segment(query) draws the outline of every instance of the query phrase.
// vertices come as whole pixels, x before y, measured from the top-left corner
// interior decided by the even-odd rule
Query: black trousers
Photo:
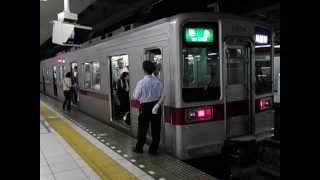
[[[63,110],[65,110],[65,106],[67,105],[67,110],[70,111],[71,109],[71,105],[72,91],[70,90],[68,91],[64,91],[64,95],[65,97],[63,105]]]
[[[136,146],[137,151],[138,150],[143,150],[143,147],[146,142],[146,137],[149,125],[149,122],[151,122],[151,130],[152,142],[149,149],[149,152],[157,152],[159,145],[160,141],[161,121],[161,111],[159,107],[158,114],[155,114],[157,115],[152,114],[152,109],[157,102],[151,102],[149,103],[145,103],[141,104],[139,111],[138,124],[138,131],[137,135],[138,139]]]

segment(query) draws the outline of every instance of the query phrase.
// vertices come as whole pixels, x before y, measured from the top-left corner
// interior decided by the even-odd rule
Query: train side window
[[[48,80],[51,81],[51,74],[50,67],[48,67],[47,72],[48,70],[47,77],[48,75]]]
[[[145,56],[146,60],[149,60],[156,64],[156,71],[152,74],[155,76],[159,78],[161,77],[161,67],[162,57],[161,50],[159,49],[150,49],[152,50],[148,50],[145,52],[146,58]]]
[[[98,62],[94,62],[92,63],[93,67],[93,89],[98,90],[100,90],[101,86],[101,80],[100,67],[100,63]]]
[[[229,48],[228,51],[228,59],[227,63],[228,69],[227,74],[228,72],[228,84],[240,84],[245,83],[246,79],[245,78],[245,73],[246,67],[245,69],[247,58],[248,58],[247,51],[243,48]]]
[[[265,48],[256,48],[255,52],[256,54],[256,63],[255,61],[256,69],[256,94],[260,94],[271,93],[272,91],[272,49],[271,47],[267,47]]]
[[[57,67],[55,66],[53,66],[53,76],[56,81],[57,78]]]
[[[91,74],[92,68],[92,64],[90,63],[84,63],[84,87],[85,89],[89,89],[91,88],[92,80],[92,72]]]
[[[62,82],[64,77],[63,76],[63,67],[64,66],[60,65],[60,76],[59,74],[60,78],[61,83]]]
[[[42,68],[42,74],[45,81],[46,78],[46,72],[45,68]]]
[[[46,78],[48,82],[49,80],[49,68],[47,66],[46,71]]]
[[[256,27],[256,41],[255,46],[256,44],[255,53],[255,70],[256,82],[255,86],[256,92],[257,95],[269,93],[272,93],[272,55],[273,57],[272,52],[273,50],[271,45],[272,43],[272,33],[268,30],[261,28]],[[265,42],[259,42],[258,35],[262,36],[263,37],[264,35]]]

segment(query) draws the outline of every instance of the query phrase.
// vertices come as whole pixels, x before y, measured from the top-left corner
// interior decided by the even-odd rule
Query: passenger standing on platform
[[[64,98],[63,109],[65,112],[65,107],[67,104],[67,109],[70,113],[71,108],[71,104],[72,92],[71,87],[72,89],[71,77],[71,73],[69,72],[67,72],[65,78],[63,80],[63,89],[65,100]]]
[[[138,82],[134,91],[133,98],[134,100],[138,100],[140,103],[139,115],[138,120],[138,129],[137,138],[138,136],[136,147],[134,148],[134,152],[143,153],[143,147],[146,141],[147,129],[148,131],[149,123],[151,120],[151,128],[152,142],[149,148],[149,153],[153,155],[157,154],[160,141],[161,117],[161,110],[157,108],[159,108],[163,100],[162,96],[163,90],[163,85],[159,79],[152,75],[155,70],[155,66],[152,62],[148,61],[144,61],[143,66],[144,74],[145,74],[144,78],[139,81]]]

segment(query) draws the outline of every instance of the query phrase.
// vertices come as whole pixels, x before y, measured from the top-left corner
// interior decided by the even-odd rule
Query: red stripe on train
[[[84,90],[80,90],[80,94],[88,96],[94,97],[98,99],[107,100],[109,100],[109,98],[108,94],[106,94],[94,92]]]
[[[192,124],[193,123],[211,122],[213,120],[198,122],[186,122],[185,111],[188,108],[178,108],[166,106],[164,108],[164,116],[165,122],[176,125]],[[248,101],[239,101],[237,102],[232,102],[227,104],[227,117],[237,116],[241,115],[245,115],[248,114]],[[224,105],[222,104],[217,104],[215,105],[210,105],[213,107],[214,115],[214,120],[219,121],[224,120]],[[83,95],[94,97],[98,99],[109,100],[109,98],[108,94],[104,94],[95,92],[92,92],[84,90],[80,90],[80,93]],[[140,108],[140,102],[137,100],[131,100],[131,107],[136,108]],[[192,107],[192,109],[195,108],[199,108],[197,107]]]

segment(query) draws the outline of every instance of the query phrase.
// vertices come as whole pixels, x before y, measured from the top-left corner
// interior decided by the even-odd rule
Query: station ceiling
[[[145,23],[182,12],[190,12],[195,11],[212,12],[213,10],[212,3],[219,2],[220,12],[232,13],[261,20],[273,25],[277,33],[276,42],[280,43],[280,0],[198,0],[192,2],[178,3],[178,1],[168,0],[84,0],[70,0],[70,11],[78,14],[78,23],[82,25],[92,26],[94,31],[86,32],[81,31],[75,33],[77,42],[80,43],[101,35],[128,24],[133,23]],[[50,21],[57,19],[57,14],[63,10],[63,0],[47,0],[44,2],[40,1],[40,60],[46,58],[54,56],[58,52],[65,50],[70,47],[57,46],[51,43],[52,25]]]

